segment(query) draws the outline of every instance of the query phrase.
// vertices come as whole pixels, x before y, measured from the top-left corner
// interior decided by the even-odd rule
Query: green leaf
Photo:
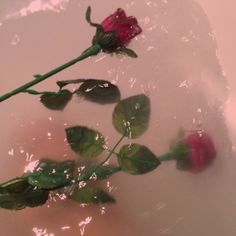
[[[133,58],[137,58],[138,56],[134,51],[128,48],[124,47],[118,47],[115,52],[118,53],[122,53],[128,55],[128,56]]]
[[[69,101],[70,101],[72,97],[72,93],[68,90],[62,90],[58,92],[47,93],[40,96],[40,100],[43,105],[49,109],[54,110],[63,110]]]
[[[113,174],[121,170],[121,167],[119,166],[105,165],[107,166],[102,166],[98,168],[95,172],[95,174],[98,180],[105,179],[109,177]]]
[[[96,131],[83,126],[74,126],[76,127],[71,127],[66,129],[67,140],[69,144],[73,151],[74,151],[83,157],[95,157],[99,155],[104,149],[103,147],[105,143],[103,135]]]
[[[3,208],[13,210],[19,210],[24,208],[26,204],[24,199],[21,195],[29,186],[28,182],[25,180],[21,178],[16,178],[0,185],[0,207]]]
[[[3,192],[3,190],[7,192],[16,193],[20,193],[25,191],[29,186],[28,181],[23,178],[18,177],[16,178],[11,180],[7,182],[0,185],[0,187],[2,190]]]
[[[82,188],[74,191],[70,197],[72,199],[78,202],[88,204],[95,204],[110,203],[114,203],[115,201],[115,199],[103,190],[96,187],[88,186],[86,186]]]
[[[32,186],[28,183],[26,179],[22,178],[15,178],[5,183],[0,186],[0,207],[3,208],[11,210],[20,210],[26,207],[27,206],[31,207],[35,207],[41,205],[42,205],[48,200],[49,192],[46,190],[41,190]]]
[[[62,187],[68,185],[72,181],[74,177],[75,167],[75,162],[73,161],[66,161],[60,162],[44,159],[46,160],[41,160],[37,166],[36,167],[34,172],[26,175],[27,180],[30,185],[39,187],[41,189],[46,189],[51,190]]]
[[[148,97],[142,94],[140,95],[136,95],[120,101],[116,106],[113,112],[113,125],[118,132],[130,138],[136,138],[143,134],[146,130],[148,127],[150,115],[150,101]]]
[[[26,204],[24,198],[20,195],[16,194],[2,193],[0,190],[0,207],[5,209],[12,210],[20,210],[26,207]]]
[[[27,193],[26,193],[24,197],[26,204],[26,206],[31,207],[36,207],[45,204],[47,202],[49,195],[49,191],[44,189],[36,189],[32,188],[30,189],[29,189]]]
[[[78,95],[82,96],[86,99],[90,101],[95,102],[101,104],[106,104],[118,102],[120,99],[120,92],[117,86],[114,85],[108,81],[103,80],[89,79],[82,83],[77,91],[76,91]]]
[[[137,144],[132,144],[130,145],[126,145],[122,147],[118,155],[118,161],[120,165],[122,170],[125,172],[136,175],[137,174],[143,174],[151,171],[160,165],[160,161],[158,159],[147,147]]]

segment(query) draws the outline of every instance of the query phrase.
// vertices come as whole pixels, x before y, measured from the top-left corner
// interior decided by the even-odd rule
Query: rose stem
[[[125,135],[123,135],[118,141],[112,149],[105,160],[100,163],[89,170],[88,172],[81,176],[79,178],[77,181],[78,182],[89,180],[89,179],[98,168],[102,166],[109,160],[111,156],[114,152],[117,147],[121,142],[124,139]],[[118,169],[113,172],[116,172],[121,170],[121,168]]]
[[[165,161],[167,161],[174,160],[174,156],[172,152],[168,152],[168,153],[162,155],[158,157],[158,158],[160,162]]]
[[[65,69],[73,65],[78,62],[87,58],[90,56],[97,55],[101,50],[101,49],[100,45],[93,45],[82,53],[80,56],[54,69],[43,75],[35,75],[35,79],[15,89],[8,93],[7,93],[0,97],[0,102],[1,102],[11,97],[12,96],[24,91],[25,90],[35,85],[48,78]]]
[[[41,92],[29,89],[27,89],[21,92],[26,93],[33,95],[38,95],[49,94],[53,94],[56,92],[45,91],[41,91]]]

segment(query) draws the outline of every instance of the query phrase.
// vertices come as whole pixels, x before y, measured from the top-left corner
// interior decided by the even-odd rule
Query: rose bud
[[[93,39],[93,45],[100,45],[103,51],[111,53],[113,52],[120,53],[125,53],[132,57],[137,57],[136,53],[130,49],[126,48],[126,46],[130,41],[133,38],[142,32],[142,30],[138,23],[136,18],[132,16],[127,17],[123,9],[119,8],[112,14],[103,20],[101,24],[93,23],[90,18],[91,12],[90,6],[87,11],[86,18],[90,25],[96,27],[97,31]]]
[[[213,161],[216,157],[216,150],[213,142],[210,136],[204,131],[194,131],[187,135],[186,135],[173,146],[170,152],[158,158],[162,161],[171,160],[176,160],[177,168],[181,170],[186,170],[195,173],[201,172],[211,165]]]

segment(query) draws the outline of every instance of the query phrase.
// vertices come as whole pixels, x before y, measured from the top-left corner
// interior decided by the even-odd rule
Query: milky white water
[[[60,200],[50,201],[45,206],[16,212],[0,210],[0,223],[1,235],[13,236],[17,235],[28,236],[100,235],[107,236],[156,236],[161,235],[184,236],[232,236],[236,234],[236,226],[234,221],[236,217],[235,159],[223,114],[228,94],[226,79],[218,59],[216,39],[207,16],[199,5],[191,0],[119,1],[45,0],[37,1],[21,0],[9,5],[8,0],[0,2],[0,48],[1,52],[0,63],[0,95],[31,80],[34,74],[43,73],[77,56],[89,45],[95,30],[84,21],[84,14],[88,5],[92,5],[92,18],[99,23],[118,7],[124,8],[128,15],[135,15],[144,31],[129,46],[139,54],[138,59],[131,59],[127,57],[102,54],[84,61],[34,87],[38,90],[56,90],[56,80],[83,78],[95,78],[108,80],[119,86],[123,98],[140,93],[144,93],[150,96],[152,110],[150,126],[146,133],[135,141],[146,145],[157,155],[164,153],[180,128],[191,130],[203,128],[213,137],[217,150],[217,158],[211,167],[201,173],[196,175],[176,170],[174,162],[164,163],[151,173],[139,177],[121,173],[115,175],[103,184],[117,200],[116,205],[110,205],[83,207],[74,202]],[[0,104],[1,124],[0,141],[0,182],[22,174],[27,165],[31,162],[46,157],[59,160],[78,158],[70,149],[65,141],[65,128],[75,125],[84,125],[99,130],[107,137],[109,146],[113,146],[120,137],[111,125],[111,116],[114,105],[103,106],[75,99],[67,107],[62,113],[48,110],[40,104],[37,96],[20,94]]]

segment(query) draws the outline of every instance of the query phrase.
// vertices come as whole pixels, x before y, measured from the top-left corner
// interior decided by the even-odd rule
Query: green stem
[[[15,181],[16,180],[20,179],[20,177],[16,177],[16,178],[11,179],[7,181],[0,184],[1,187],[7,185],[7,184]]]
[[[60,88],[61,90],[62,88],[63,87],[67,85],[72,84],[82,83],[86,81],[88,79],[76,79],[74,80],[64,80],[55,82],[57,83],[57,84]]]
[[[158,158],[160,162],[174,160],[174,156],[172,152],[169,152],[165,154],[158,157]]]
[[[0,97],[0,102],[1,102],[17,94],[22,92],[31,87],[52,76],[65,69],[73,65],[78,62],[87,58],[90,56],[97,55],[101,50],[101,49],[100,45],[93,45],[82,53],[80,56],[62,65],[54,69],[43,75],[34,75],[35,79],[15,89],[8,93],[7,93]]]
[[[88,172],[81,176],[79,178],[77,181],[78,182],[89,180],[89,179],[98,168],[102,166],[109,160],[111,156],[114,152],[117,147],[121,142],[124,138],[125,136],[123,135],[118,141],[112,149],[105,160],[91,168]]]
[[[32,95],[36,95],[49,94],[53,94],[56,92],[45,91],[39,92],[39,91],[27,89],[27,90],[22,91],[22,92],[27,93]]]
[[[112,149],[106,148],[105,149],[106,151],[113,154],[118,155],[118,153],[114,151],[110,150]]]

